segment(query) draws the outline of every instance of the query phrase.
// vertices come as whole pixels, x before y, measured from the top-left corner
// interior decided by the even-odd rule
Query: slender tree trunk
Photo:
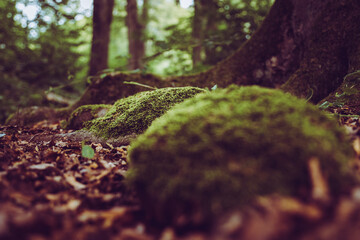
[[[141,22],[143,26],[144,31],[145,30],[148,22],[149,20],[149,13],[148,15],[149,9],[149,0],[143,0],[143,4],[141,18]]]
[[[91,52],[90,60],[89,75],[96,75],[100,71],[106,69],[108,66],[108,50],[110,38],[110,27],[112,20],[114,4],[114,0],[94,0],[93,7],[93,34]]]
[[[144,63],[143,58],[145,57],[146,53],[146,45],[147,33],[146,29],[149,19],[149,0],[143,0],[143,3],[141,16],[140,21],[142,29],[141,32],[141,37],[143,48],[141,49],[142,51],[140,55],[142,56],[141,62],[142,64],[142,68],[144,67]]]
[[[206,15],[206,23],[204,32],[205,38],[205,39],[209,37],[213,32],[217,30],[217,28],[219,21],[217,14],[219,10],[218,0],[209,0],[207,4],[205,6],[204,12]],[[204,52],[205,52],[205,56],[204,63],[209,65],[214,64],[211,61],[213,51],[212,51],[205,47]]]
[[[180,5],[180,0],[175,0],[176,5],[180,6],[178,5]]]
[[[128,29],[129,53],[130,57],[128,67],[129,70],[142,69],[143,67],[143,59],[145,54],[144,33],[144,24],[143,19],[139,19],[138,13],[138,9],[136,0],[127,0],[127,7],[126,5],[127,16],[126,21]],[[144,1],[142,18],[144,18],[147,22],[147,9],[148,1],[146,0]]]
[[[192,58],[193,68],[194,68],[201,64],[202,60],[202,56],[203,48],[202,46],[204,38],[204,25],[203,7],[202,0],[194,0],[194,14],[193,21],[192,38],[194,42],[194,46],[192,52]]]
[[[194,42],[194,48],[193,46],[192,56],[193,68],[197,67],[197,66],[202,64],[205,60],[206,56],[204,45],[205,35],[206,37],[206,32],[210,30],[216,26],[214,14],[217,10],[217,3],[213,0],[194,0],[194,16],[193,21],[192,38]]]

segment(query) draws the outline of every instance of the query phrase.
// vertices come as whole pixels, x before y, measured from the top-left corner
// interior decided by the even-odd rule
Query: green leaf
[[[100,76],[101,79],[105,78],[108,74],[106,73],[102,73]]]
[[[215,85],[210,89],[212,90],[216,90],[217,88],[217,84]]]
[[[326,101],[324,102],[320,105],[319,106],[318,105],[319,109],[324,110],[333,105],[327,101]]]
[[[340,97],[344,96],[345,94],[346,93],[341,93],[341,94],[337,92],[335,93],[335,97],[339,98]]]
[[[89,159],[93,158],[95,153],[91,146],[83,144],[82,147],[82,157],[89,158]]]

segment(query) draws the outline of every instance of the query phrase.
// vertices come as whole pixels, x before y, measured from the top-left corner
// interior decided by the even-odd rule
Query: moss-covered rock
[[[348,162],[353,153],[346,136],[333,120],[314,106],[281,91],[257,87],[232,87],[201,94],[178,105],[153,122],[144,134],[139,136],[132,144],[130,152],[130,171],[127,179],[130,185],[135,187],[150,217],[162,223],[182,224],[189,223],[200,223],[209,220],[215,215],[242,205],[252,200],[257,196],[276,193],[306,198],[311,196],[311,181],[308,169],[308,161],[313,157],[318,157],[322,172],[329,184],[332,197],[348,190],[348,184],[352,181],[348,171]]]
[[[110,138],[132,134],[138,134],[143,132],[149,127],[153,120],[159,117],[176,104],[194,96],[199,93],[206,92],[202,89],[193,87],[180,87],[178,88],[164,88],[151,91],[141,92],[129,97],[116,101],[113,106],[109,110],[105,116],[86,122],[86,128],[105,138]]]
[[[99,104],[96,104],[92,105],[84,105],[74,110],[67,121],[65,128],[77,130],[82,128],[85,127],[85,123],[96,118],[102,117],[105,116],[108,111],[112,106],[113,105]]]

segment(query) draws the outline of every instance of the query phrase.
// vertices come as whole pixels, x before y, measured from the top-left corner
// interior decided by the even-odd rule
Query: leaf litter
[[[118,239],[141,240],[203,240],[208,239],[221,240],[242,239],[246,240],[259,239],[298,239],[304,240],[327,239],[342,239],[357,240],[360,235],[360,188],[355,188],[351,196],[345,196],[336,202],[329,197],[327,182],[322,175],[316,158],[310,159],[308,165],[313,186],[312,200],[306,202],[300,199],[276,195],[261,197],[245,208],[228,213],[217,219],[212,229],[189,229],[183,232],[171,228],[161,229],[151,224],[142,210],[135,193],[125,187],[124,181],[128,167],[127,152],[129,145],[118,143],[102,143],[65,137],[72,133],[61,129],[58,123],[41,122],[30,128],[7,126],[0,127],[0,239]],[[345,127],[352,139],[357,156],[353,165],[354,171],[360,172],[360,124],[358,118],[342,117],[339,122]]]

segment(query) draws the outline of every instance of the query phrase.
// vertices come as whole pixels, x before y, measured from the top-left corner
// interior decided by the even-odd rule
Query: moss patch
[[[95,119],[86,123],[86,128],[105,138],[109,138],[127,135],[135,133],[141,133],[146,130],[153,120],[161,116],[162,115],[177,103],[181,102],[188,98],[190,98],[197,94],[205,91],[204,89],[189,87],[181,87],[179,88],[165,88],[152,91],[141,92],[134,95],[117,101],[104,117]]]
[[[348,162],[353,153],[344,133],[333,120],[314,106],[281,91],[257,87],[231,87],[199,95],[176,106],[154,122],[145,133],[132,143],[130,154],[130,171],[127,181],[136,188],[150,217],[162,223],[184,224],[185,215],[191,224],[208,220],[213,216],[253,200],[255,196],[275,193],[309,198],[311,190],[311,182],[308,170],[308,160],[312,157],[318,158],[324,175],[328,181],[333,195],[338,195],[349,187]]]
[[[67,122],[65,127],[69,129],[73,129],[77,130],[82,128],[86,125],[83,125],[88,121],[92,120],[99,117],[103,117],[112,106],[113,105],[99,104],[95,104],[93,105],[84,105],[74,110],[71,114]]]
[[[321,109],[325,110],[339,114],[350,115],[360,115],[360,70],[358,70],[345,76],[344,80],[340,87],[323,100],[318,104]]]

